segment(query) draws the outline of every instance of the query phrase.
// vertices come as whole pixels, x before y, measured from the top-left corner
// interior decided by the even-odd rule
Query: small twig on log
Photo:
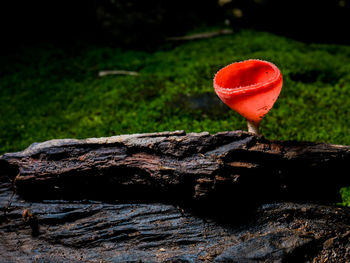
[[[226,35],[231,34],[234,32],[230,29],[224,29],[218,31],[201,33],[183,36],[173,37],[166,38],[167,41],[188,41],[201,39],[205,39],[215,37],[221,35]]]
[[[111,75],[124,75],[137,76],[140,74],[137,72],[132,71],[118,70],[106,70],[104,71],[99,71],[98,76],[101,77]]]
[[[29,209],[25,209],[22,214],[22,218],[25,223],[30,226],[30,227],[32,231],[32,236],[34,237],[39,235],[39,229],[38,220],[36,216],[32,214],[30,210]]]

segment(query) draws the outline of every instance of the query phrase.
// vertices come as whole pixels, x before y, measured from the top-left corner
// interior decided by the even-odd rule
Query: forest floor
[[[240,30],[232,34],[194,41],[166,43],[151,51],[133,50],[78,43],[63,47],[53,44],[38,44],[21,48],[18,52],[0,57],[0,153],[22,150],[32,143],[57,138],[79,138],[109,136],[121,134],[161,131],[184,130],[188,132],[208,131],[212,133],[229,130],[246,130],[245,119],[218,101],[213,88],[213,77],[219,69],[233,62],[253,58],[271,61],[282,71],[284,83],[281,94],[274,107],[261,123],[261,131],[266,138],[276,140],[297,140],[350,145],[350,46],[322,44],[308,44],[268,33],[249,30]],[[98,72],[107,70],[122,70],[138,72],[138,75],[112,75],[100,77]],[[350,203],[350,190],[342,189],[344,201]]]

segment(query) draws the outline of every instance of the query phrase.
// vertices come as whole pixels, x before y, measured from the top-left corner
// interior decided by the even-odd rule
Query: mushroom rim
[[[277,81],[281,78],[281,73],[279,69],[278,69],[276,65],[268,61],[257,59],[249,59],[242,61],[234,62],[222,68],[215,74],[214,79],[214,86],[215,90],[219,93],[222,93],[219,95],[230,96],[233,94],[240,93],[245,94],[258,91],[259,90],[264,89],[268,89],[269,85]],[[227,68],[232,66],[234,64],[250,62],[253,61],[262,63],[271,67],[272,68],[274,73],[270,79],[266,81],[251,84],[251,85],[242,86],[238,86],[233,88],[225,88],[219,85],[216,80],[218,75],[223,70]]]

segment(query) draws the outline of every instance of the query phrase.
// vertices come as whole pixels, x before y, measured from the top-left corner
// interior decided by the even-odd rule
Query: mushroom
[[[273,64],[269,62],[255,59],[251,59],[245,61],[233,63],[225,67],[218,71],[214,78],[214,88],[216,93],[223,102],[231,108],[247,119],[248,128],[248,132],[259,134],[259,127],[261,119],[267,114],[274,104],[280,93],[283,84],[282,75],[279,69]]]

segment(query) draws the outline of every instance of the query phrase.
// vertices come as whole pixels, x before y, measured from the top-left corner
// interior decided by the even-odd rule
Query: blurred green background
[[[103,5],[89,10],[88,15],[94,11],[98,15],[86,18],[90,29],[71,21],[79,34],[64,29],[68,24],[53,24],[46,11],[46,20],[56,29],[46,36],[43,29],[27,32],[28,38],[19,36],[12,38],[12,30],[8,30],[7,40],[1,52],[0,75],[0,153],[22,150],[32,143],[57,138],[79,138],[109,136],[121,134],[174,130],[184,130],[188,132],[208,131],[212,133],[227,130],[246,130],[245,119],[222,104],[215,94],[212,83],[213,76],[219,69],[233,62],[253,58],[271,61],[282,71],[284,82],[282,92],[274,107],[261,123],[261,131],[267,139],[310,141],[350,145],[349,123],[350,95],[350,48],[341,32],[344,25],[339,25],[336,31],[324,32],[314,24],[316,35],[308,34],[307,30],[283,30],[268,19],[264,26],[258,15],[259,7],[270,12],[283,9],[267,9],[276,1],[247,1],[251,6],[239,1],[211,1],[203,11],[197,11],[195,3],[176,23],[169,20],[169,13],[175,19],[180,7],[170,12],[168,7],[143,9],[136,5],[127,6],[127,1],[116,1],[117,6],[105,1]],[[230,28],[232,34],[191,41],[166,41],[168,36],[216,31]],[[123,70],[139,72],[137,76],[114,75],[99,77],[98,73],[104,70]],[[114,15],[125,9],[132,15],[113,20]],[[341,189],[345,204],[350,204],[349,189]],[[348,2],[342,1],[337,7],[348,7]],[[210,19],[203,19],[212,9],[213,15]],[[180,21],[187,16],[193,18],[185,23]],[[139,28],[143,21],[147,21],[145,28]],[[311,10],[312,6],[306,6],[304,13]],[[133,19],[143,12],[145,17]],[[34,24],[46,23],[37,19]],[[287,13],[287,18],[298,14]],[[158,20],[151,20],[159,14]],[[303,21],[307,24],[306,14]],[[303,26],[299,19],[298,26]]]

